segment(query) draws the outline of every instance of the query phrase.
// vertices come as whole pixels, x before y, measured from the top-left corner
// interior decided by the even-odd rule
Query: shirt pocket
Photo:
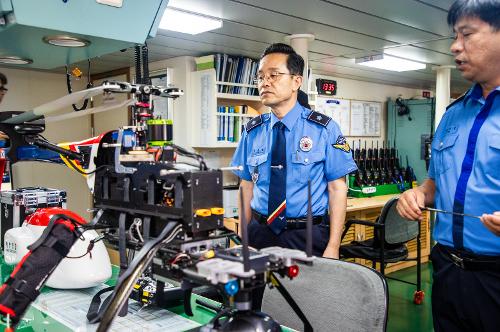
[[[487,165],[485,168],[485,173],[486,173],[497,179],[500,179],[500,134],[494,134],[488,136],[488,142],[487,161]]]
[[[264,165],[268,158],[268,153],[264,154],[251,156],[247,159],[247,165],[253,182],[256,183],[261,182],[268,177],[268,171]]]
[[[297,152],[292,153],[291,168],[291,173],[294,182],[296,181],[300,183],[307,183],[309,179],[312,179],[311,171],[313,170],[313,167],[319,163],[324,161],[325,157],[325,153],[317,151],[313,152],[295,151]]]
[[[432,157],[434,160],[435,170],[437,175],[442,174],[448,171],[450,167],[454,165],[454,159],[455,151],[454,147],[458,137],[458,134],[450,134],[446,135],[440,139],[435,139],[432,143]]]

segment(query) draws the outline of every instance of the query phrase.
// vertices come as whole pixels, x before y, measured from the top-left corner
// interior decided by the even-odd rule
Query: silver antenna
[[[245,272],[248,272],[250,269],[249,254],[248,233],[247,229],[248,227],[246,219],[246,213],[244,205],[243,196],[243,191],[241,187],[240,188],[240,204],[241,208],[240,215],[241,233],[242,241],[242,254],[244,269]]]
[[[306,253],[307,257],[311,257],[312,255],[312,207],[311,184],[311,180],[308,180],[308,201],[307,214],[306,235]]]

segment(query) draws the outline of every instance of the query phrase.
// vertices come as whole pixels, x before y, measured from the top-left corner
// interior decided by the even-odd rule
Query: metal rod
[[[308,195],[307,214],[306,235],[306,253],[307,257],[312,257],[312,223],[313,225],[312,218],[312,205],[311,184],[311,180],[309,180],[308,183]]]
[[[246,213],[244,201],[243,191],[241,186],[239,190],[240,196],[240,207],[241,205],[240,218],[241,233],[242,243],[242,254],[244,269],[245,272],[248,272],[250,270],[249,253],[248,230],[248,224],[246,218]]]
[[[421,210],[431,211],[434,212],[448,214],[456,215],[461,216],[474,218],[481,219],[481,218],[482,217],[469,214],[455,212],[432,208],[426,207],[420,207]]]
[[[243,166],[239,165],[241,166],[232,166],[224,167],[220,167],[219,170],[224,171],[230,171],[237,170],[241,171],[243,170]]]

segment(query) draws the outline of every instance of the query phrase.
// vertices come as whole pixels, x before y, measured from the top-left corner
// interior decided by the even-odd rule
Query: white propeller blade
[[[114,109],[128,106],[134,103],[134,99],[130,99],[120,102],[116,102],[108,104],[97,106],[99,107],[90,108],[82,111],[69,113],[56,116],[45,117],[45,123],[49,123],[61,121],[75,118],[91,114],[102,113]]]
[[[36,107],[32,110],[23,113],[3,121],[3,123],[14,124],[18,124],[34,120],[46,115],[70,106],[80,101],[97,95],[101,93],[105,90],[112,89],[120,90],[122,88],[117,84],[106,84],[100,86],[72,93],[45,104]]]

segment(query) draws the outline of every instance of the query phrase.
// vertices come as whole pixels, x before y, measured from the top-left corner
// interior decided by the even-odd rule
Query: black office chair
[[[342,236],[342,240],[347,233],[351,225],[358,224],[374,228],[374,237],[363,241],[355,241],[340,247],[340,252],[341,258],[360,258],[372,261],[372,267],[375,268],[378,261],[380,264],[380,273],[385,276],[385,267],[387,263],[393,263],[401,261],[417,261],[417,280],[415,284],[407,281],[389,277],[385,277],[391,279],[417,286],[414,295],[414,303],[419,304],[423,303],[424,293],[421,289],[421,250],[420,227],[419,222],[406,220],[399,215],[396,209],[397,202],[397,198],[393,198],[386,203],[382,210],[380,215],[375,222],[364,220],[347,220]],[[406,243],[416,238],[417,246],[417,258],[408,258],[408,251]]]

